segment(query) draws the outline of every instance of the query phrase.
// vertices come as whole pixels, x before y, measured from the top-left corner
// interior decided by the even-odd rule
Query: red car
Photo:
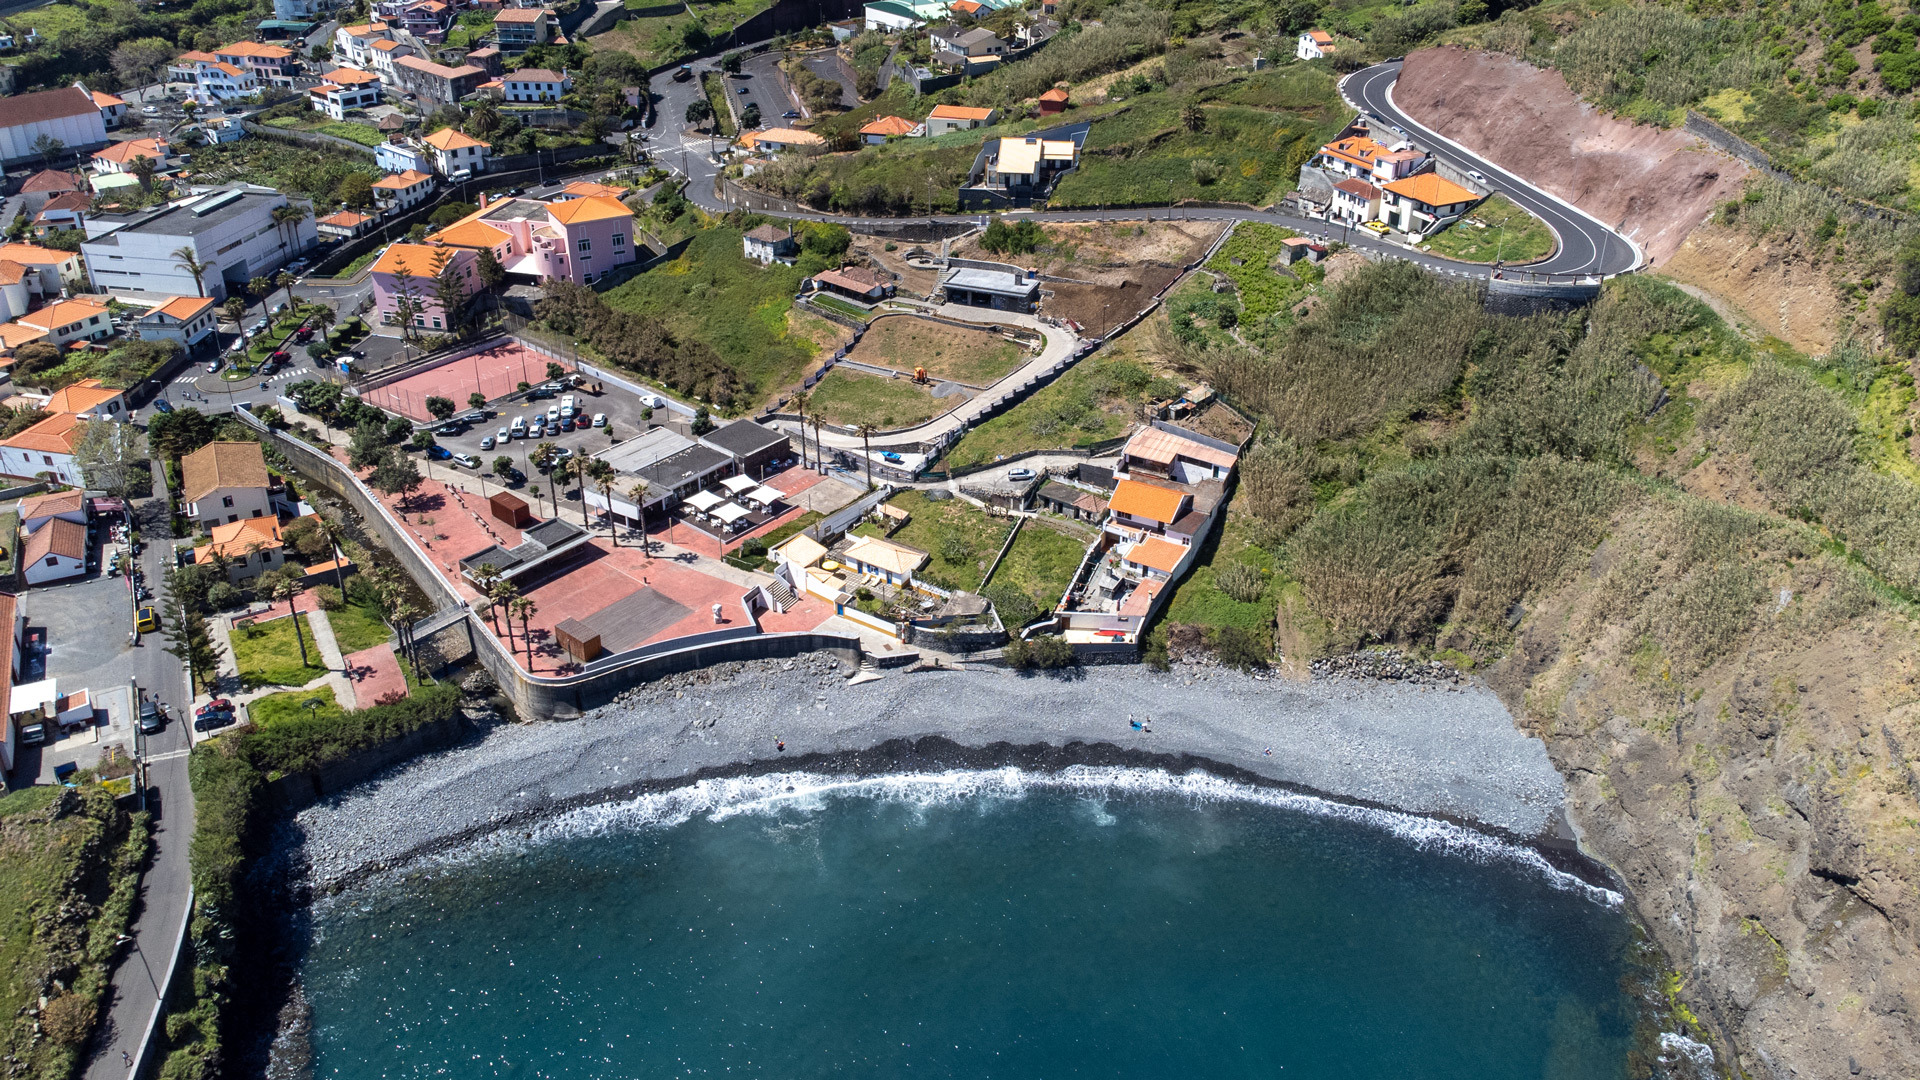
[[[216,698],[194,710],[196,717],[205,716],[217,713],[232,713],[232,705],[229,699],[223,698]]]
[[[312,328],[307,326],[301,326],[295,333],[294,338],[297,343],[306,344],[313,336],[314,332]]]
[[[270,359],[276,363],[284,363],[290,360],[291,356],[290,352],[283,350],[272,352]]]

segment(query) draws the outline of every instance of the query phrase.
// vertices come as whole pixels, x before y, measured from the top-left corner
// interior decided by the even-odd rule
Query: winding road
[[[1394,60],[1362,69],[1340,80],[1341,95],[1354,109],[1405,133],[1408,138],[1460,172],[1476,172],[1487,178],[1482,186],[1500,192],[1544,221],[1560,240],[1554,255],[1542,261],[1508,269],[1508,274],[1606,277],[1636,269],[1643,261],[1642,253],[1629,239],[1599,220],[1408,118],[1393,101],[1392,91],[1402,64]],[[1370,232],[1319,219],[1250,208],[1198,207],[1134,207],[1121,209],[1087,208],[1069,210],[1017,211],[1013,213],[1051,222],[1132,221],[1161,219],[1254,221],[1282,226],[1306,235],[1335,240],[1381,256],[1414,262],[1438,273],[1471,278],[1489,277],[1491,266],[1446,259],[1375,236]],[[655,148],[663,163],[677,165],[688,179],[687,198],[703,209],[717,214],[738,208],[714,192],[716,165],[706,153],[711,144],[708,136],[682,133],[678,149],[664,132]],[[846,226],[897,225],[905,221],[978,224],[985,214],[957,214],[915,218],[865,217],[820,211],[754,210],[778,218],[837,222]],[[670,126],[684,109],[670,85],[659,113]]]

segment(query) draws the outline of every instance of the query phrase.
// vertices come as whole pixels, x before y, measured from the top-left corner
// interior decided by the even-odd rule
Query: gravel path
[[[1066,756],[1119,756],[1099,744],[1174,758],[1185,754],[1339,798],[1483,823],[1523,838],[1542,836],[1563,800],[1563,788],[1541,742],[1518,733],[1498,698],[1483,688],[1378,683],[1334,677],[1301,684],[1206,668],[1157,673],[1141,667],[1096,667],[1076,678],[1024,677],[995,668],[890,673],[880,680],[848,686],[848,670],[827,653],[799,659],[726,665],[652,683],[576,721],[501,725],[473,743],[416,761],[296,816],[315,884],[323,887],[504,823],[694,776],[778,761],[784,767],[873,771],[915,767],[909,752],[878,762],[857,755],[886,743],[940,736],[965,749],[1084,745]],[[1149,730],[1134,730],[1129,719],[1148,721]]]

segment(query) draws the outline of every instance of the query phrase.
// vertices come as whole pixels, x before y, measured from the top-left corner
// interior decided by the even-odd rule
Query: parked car
[[[139,729],[142,733],[150,735],[159,733],[164,727],[164,719],[159,710],[158,703],[152,700],[141,701],[138,712],[138,721]]]
[[[503,446],[507,444],[512,437],[510,427],[502,426],[497,431],[493,437],[496,445]]]
[[[647,408],[659,409],[667,407],[666,400],[658,394],[644,393],[639,396],[640,403]]]
[[[216,373],[220,371],[223,365],[223,360],[216,358],[208,363],[207,368],[207,373]]]
[[[1021,482],[1030,481],[1035,478],[1035,472],[1028,468],[1021,467],[1008,470],[1006,475],[1009,481]]]
[[[312,328],[307,326],[302,326],[295,332],[294,339],[298,344],[306,344],[312,339],[314,332]]]
[[[553,459],[556,464],[562,463],[570,459],[574,456],[574,451],[570,448],[564,447],[557,447]]]
[[[264,332],[270,328],[270,321],[264,318],[257,321],[249,327],[248,332],[249,336],[254,336]]]
[[[467,428],[465,424],[454,421],[448,421],[434,428],[434,434],[438,436],[455,436],[466,433]]]
[[[39,745],[47,741],[48,733],[47,725],[43,722],[22,725],[20,729],[20,740],[23,745]]]
[[[1381,236],[1386,236],[1392,231],[1390,226],[1383,222],[1377,221],[1371,221],[1363,223],[1362,227]]]
[[[512,421],[511,428],[511,438],[523,438],[527,436],[528,425],[525,417],[517,417]]]
[[[592,426],[598,428],[606,426],[607,422],[606,413],[595,413],[592,418]]]
[[[783,112],[782,117],[786,119],[794,119],[799,117],[800,113],[796,110],[790,110]]]
[[[539,386],[539,390],[549,394],[556,394],[562,392],[566,387],[562,381],[555,380],[544,383]]]
[[[140,633],[149,633],[158,631],[161,625],[157,610],[151,606],[142,606],[137,613],[136,627]]]
[[[426,452],[426,456],[431,460],[445,460],[449,459],[453,456],[452,452],[436,443],[427,447]]]
[[[235,722],[235,715],[230,711],[196,715],[193,725],[195,731],[203,732],[216,730],[231,725]]]
[[[494,436],[483,436],[478,447],[482,450],[490,450],[494,448],[496,444],[496,440]]]
[[[479,458],[471,454],[463,453],[454,453],[451,458],[455,463],[466,468],[478,470],[481,463]]]
[[[269,358],[273,363],[280,364],[286,363],[292,359],[291,352],[284,350],[278,350],[270,354]]]
[[[548,408],[545,414],[545,420],[549,425],[556,424],[561,417],[560,407],[556,405]]]
[[[159,116],[161,111],[157,106],[151,105],[147,105],[142,110],[143,115],[148,116]]]

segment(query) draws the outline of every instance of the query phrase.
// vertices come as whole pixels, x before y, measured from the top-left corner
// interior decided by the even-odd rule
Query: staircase
[[[785,578],[775,575],[772,584],[766,586],[766,590],[777,612],[784,613],[797,605],[799,599]]]

